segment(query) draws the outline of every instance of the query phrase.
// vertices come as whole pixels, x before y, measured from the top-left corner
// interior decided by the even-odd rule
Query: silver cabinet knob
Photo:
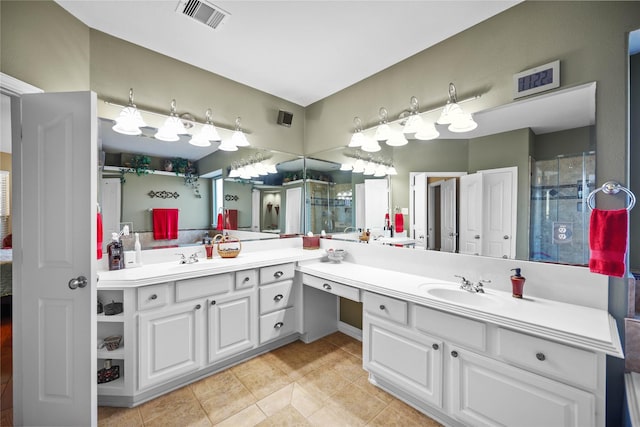
[[[503,238],[503,239],[508,240],[509,238],[509,236],[508,235],[504,235]]]
[[[382,303],[379,307],[380,310],[384,310],[386,309],[385,305],[382,305]]]
[[[196,311],[197,310],[201,309],[201,304],[197,304],[195,307]]]
[[[539,361],[543,361],[546,360],[546,357],[544,353],[540,352],[539,351],[536,355],[536,357]]]
[[[438,350],[439,349],[439,345],[437,343],[433,343],[435,344],[432,344],[432,348],[435,350]]]
[[[327,290],[331,290],[332,289],[331,285],[330,285],[326,283],[324,283],[323,286],[323,288]]]
[[[274,301],[277,302],[281,301],[283,299],[283,295],[281,294],[279,294],[274,297]]]
[[[211,305],[216,305],[216,300],[212,300],[214,301],[211,301]]]
[[[157,294],[153,294],[148,298],[151,300],[156,300],[157,298]]]
[[[76,278],[72,278],[68,283],[68,287],[73,290],[77,289],[78,288],[83,288],[87,286],[88,282],[86,277],[84,276],[79,276]]]
[[[284,323],[282,322],[278,322],[274,325],[274,329],[279,329],[284,326]]]
[[[480,235],[474,235],[474,239],[480,239]]]
[[[458,356],[458,352],[454,350],[455,351],[451,351],[451,356],[455,358],[459,357]]]
[[[277,271],[274,273],[274,277],[277,279],[283,276],[284,273],[281,271]]]
[[[249,277],[245,277],[243,280],[243,283],[246,283],[250,281],[250,278]]]

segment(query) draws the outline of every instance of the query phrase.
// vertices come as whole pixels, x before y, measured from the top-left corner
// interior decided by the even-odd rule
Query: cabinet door
[[[466,424],[477,426],[497,426],[544,427],[561,426],[585,427],[595,425],[595,397],[591,394],[564,384],[464,350],[454,349],[450,353],[452,409],[452,415]]]
[[[372,321],[370,317],[365,314],[364,331],[363,360],[364,368],[374,375],[378,375],[421,400],[442,407],[442,342],[437,340],[431,340],[400,327],[396,327],[376,319]]]
[[[208,303],[208,339],[209,345],[208,360],[209,364],[255,347],[257,343],[257,326],[258,318],[256,290],[240,292],[223,298],[209,298]]]
[[[155,385],[180,376],[188,372],[196,370],[202,365],[202,360],[200,348],[202,339],[201,335],[203,306],[201,302],[179,304],[173,307],[139,315],[139,385],[140,389]]]

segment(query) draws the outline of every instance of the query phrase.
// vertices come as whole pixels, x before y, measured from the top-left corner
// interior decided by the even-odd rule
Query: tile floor
[[[439,426],[439,424],[369,383],[367,374],[362,368],[362,347],[360,342],[341,333],[336,333],[308,345],[297,341],[134,408],[98,407],[99,426],[233,426],[320,426],[327,427],[350,426]]]

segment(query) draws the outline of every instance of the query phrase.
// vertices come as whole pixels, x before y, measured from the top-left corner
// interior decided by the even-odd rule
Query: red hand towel
[[[155,240],[178,239],[178,208],[157,208],[153,210],[153,231]]]
[[[396,213],[395,216],[395,231],[401,233],[404,231],[403,214],[401,213]]]
[[[97,259],[102,259],[103,253],[102,249],[103,239],[103,226],[102,215],[98,211],[97,216]]]
[[[625,264],[625,258],[627,246],[628,224],[628,212],[626,209],[614,210],[605,210],[593,209],[591,213],[589,234],[590,254],[589,266],[591,272],[618,277],[622,277],[626,271]]]

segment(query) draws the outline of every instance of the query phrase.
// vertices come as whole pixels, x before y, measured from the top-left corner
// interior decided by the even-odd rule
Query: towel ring
[[[597,192],[602,191],[606,194],[616,194],[620,191],[624,192],[628,195],[630,200],[629,205],[625,210],[629,211],[633,208],[636,202],[636,198],[634,194],[630,190],[618,183],[614,181],[608,181],[603,184],[602,187],[596,189],[590,192],[587,198],[587,205],[591,210],[595,209],[595,196]]]

